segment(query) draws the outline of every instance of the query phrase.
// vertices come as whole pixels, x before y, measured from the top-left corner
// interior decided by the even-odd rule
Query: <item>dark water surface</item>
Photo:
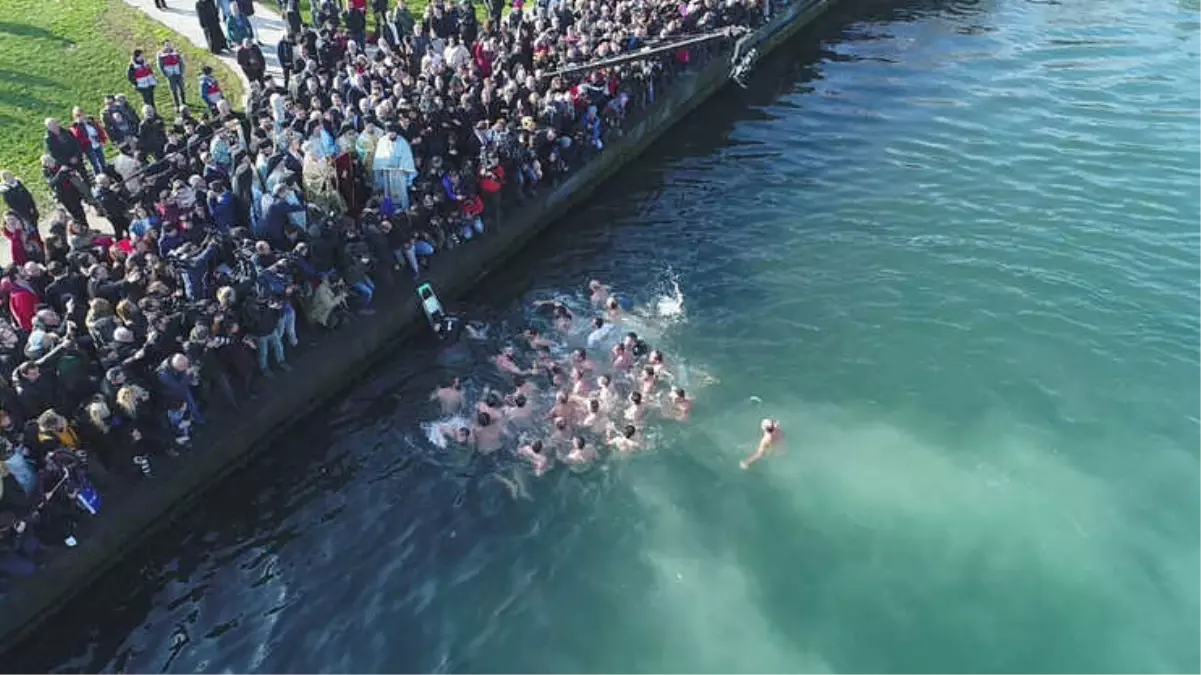
[[[494,377],[472,354],[441,354],[429,344],[407,344],[369,380],[296,429],[75,604],[8,667],[115,671],[1193,671],[1200,669],[1198,469],[1199,264],[1198,4],[1193,0],[849,3],[756,69],[751,90],[727,92],[672,132],[662,144],[470,297],[466,307],[500,335],[522,326],[532,298],[578,295],[591,275],[606,279],[657,315],[638,324],[685,372],[698,404],[689,426],[654,425],[655,452],[579,476],[561,472],[525,483],[531,498],[517,500],[481,466],[430,446],[420,425],[438,416],[423,399],[449,373],[463,374],[476,388]],[[737,468],[765,414],[779,416],[789,433],[789,449],[744,473]],[[675,282],[684,295],[682,312],[668,302]]]

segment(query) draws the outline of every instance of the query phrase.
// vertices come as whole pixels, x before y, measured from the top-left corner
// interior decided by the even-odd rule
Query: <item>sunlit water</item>
[[[750,91],[731,90],[692,117],[648,155],[471,297],[465,307],[500,337],[525,325],[529,300],[555,296],[578,300],[588,277],[601,277],[650,310],[642,331],[685,368],[698,406],[689,426],[654,425],[657,450],[585,475],[557,474],[525,483],[531,499],[516,500],[478,464],[430,447],[421,426],[438,416],[423,400],[436,383],[457,372],[476,390],[494,376],[476,362],[486,349],[441,355],[429,344],[408,344],[375,376],[292,432],[54,622],[13,664],[25,668],[200,671],[1198,671],[1198,584],[1198,8],[1195,2],[1110,0],[849,4],[757,68]],[[788,432],[788,451],[740,472],[762,416],[778,416]]]

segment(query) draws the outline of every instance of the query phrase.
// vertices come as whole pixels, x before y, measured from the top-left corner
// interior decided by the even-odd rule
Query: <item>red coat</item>
[[[367,7],[367,0],[349,0],[348,5],[349,10],[357,10],[365,12]]]
[[[21,284],[13,284],[10,286],[9,303],[10,313],[21,329],[27,333],[32,332],[32,321],[36,312],[40,299],[34,291]]]
[[[71,125],[70,130],[84,152],[91,151],[91,140],[82,122],[76,122]],[[87,117],[86,122],[92,125],[96,131],[100,146],[102,147],[107,144],[108,138],[104,128],[91,117]]]
[[[10,260],[17,265],[23,265],[30,260],[30,246],[44,252],[44,247],[36,230],[26,229],[12,232],[5,228],[3,234],[9,243]]]

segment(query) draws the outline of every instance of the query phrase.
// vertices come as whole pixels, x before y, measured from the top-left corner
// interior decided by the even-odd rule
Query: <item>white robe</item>
[[[403,137],[397,136],[394,140],[385,135],[376,143],[373,167],[376,187],[387,197],[391,198],[398,209],[407,211],[409,207],[409,187],[411,180],[416,174],[416,169],[410,146]]]

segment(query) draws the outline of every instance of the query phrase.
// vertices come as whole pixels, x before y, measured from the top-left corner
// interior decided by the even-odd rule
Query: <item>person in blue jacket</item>
[[[231,229],[237,226],[238,219],[237,204],[233,194],[227,187],[223,181],[219,180],[213,183],[208,198],[208,207],[215,227],[223,234],[228,234]]]
[[[272,192],[272,201],[265,211],[264,216],[260,222],[258,231],[253,232],[257,238],[266,240],[276,249],[284,249],[285,241],[284,228],[288,221],[289,214],[305,210],[305,206],[301,204],[293,204],[286,201],[290,188],[285,184],[281,183],[276,185]]]

